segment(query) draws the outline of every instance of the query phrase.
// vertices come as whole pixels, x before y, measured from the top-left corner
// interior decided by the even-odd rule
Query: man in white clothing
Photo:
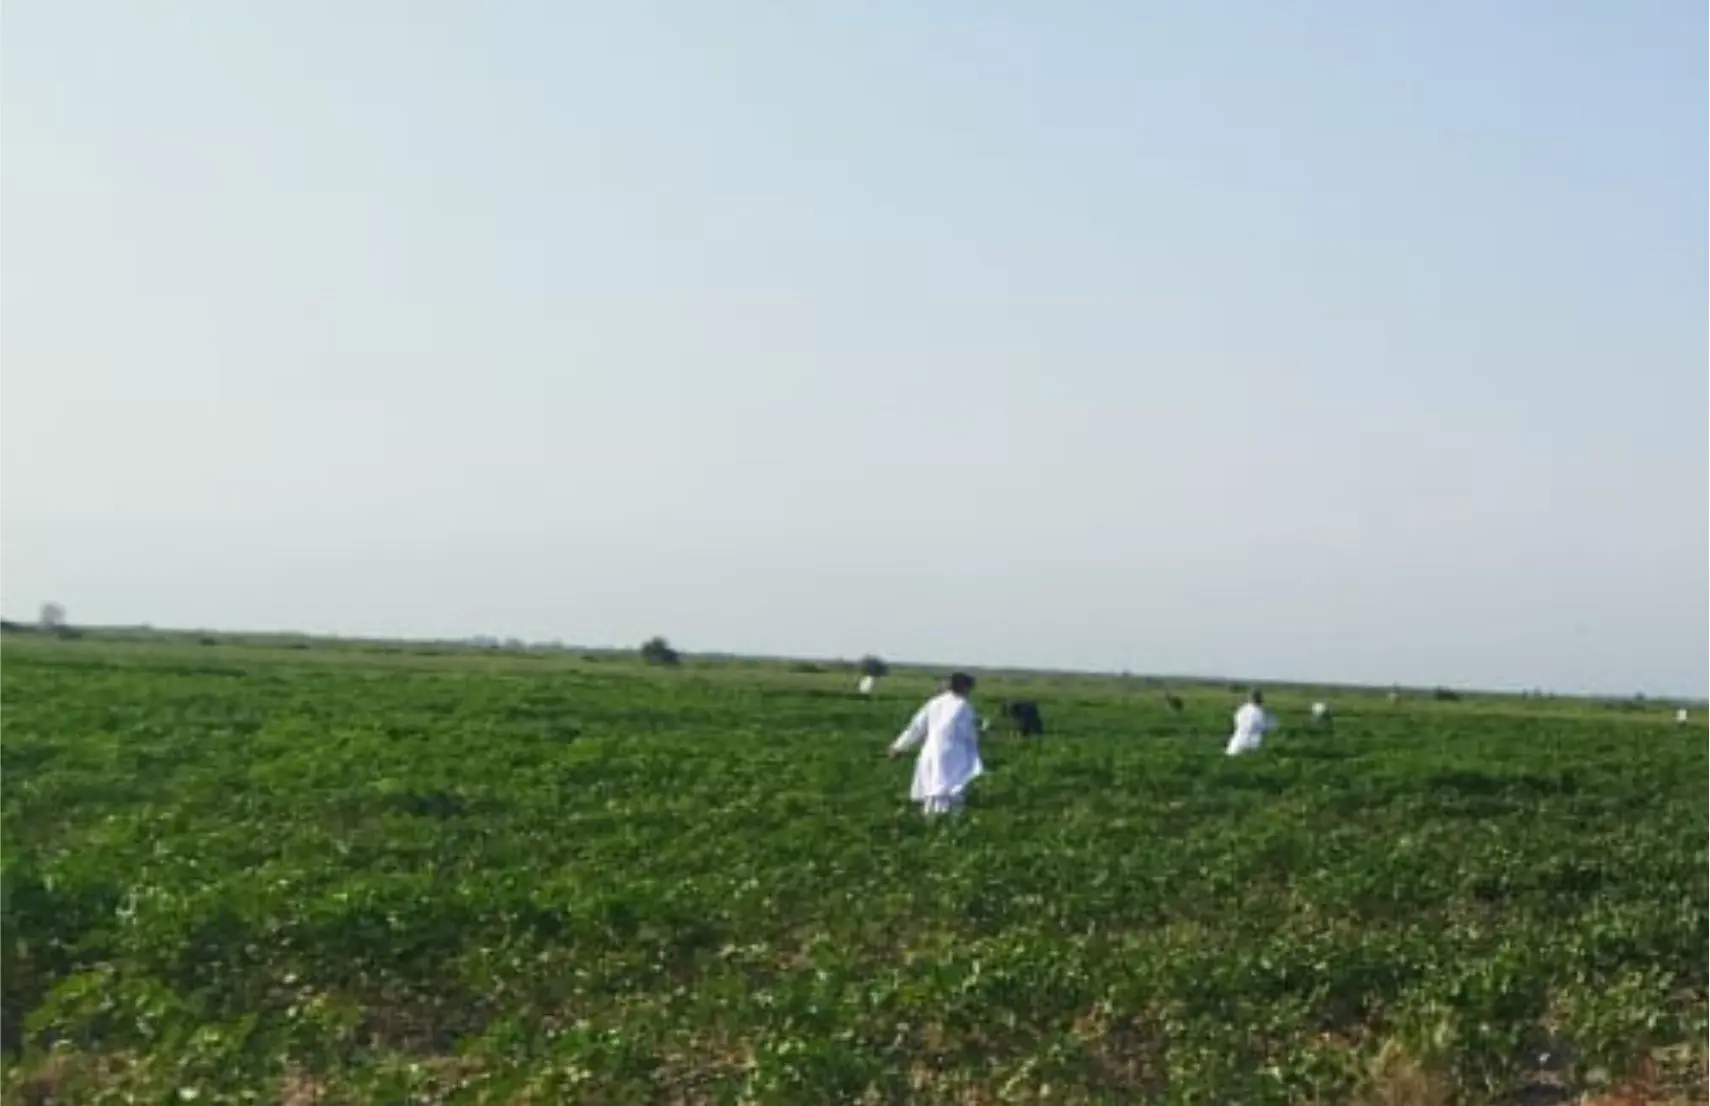
[[[924,814],[948,813],[962,807],[969,784],[983,772],[978,745],[978,724],[974,708],[967,698],[976,681],[962,672],[951,675],[946,690],[924,704],[889,749],[889,756],[899,756],[916,746],[920,747],[910,792],[911,801],[920,803]]]
[[[1235,731],[1229,740],[1226,750],[1227,755],[1234,756],[1253,751],[1259,748],[1264,735],[1275,728],[1275,718],[1264,708],[1262,694],[1256,690],[1251,693],[1249,702],[1242,705],[1234,714]]]

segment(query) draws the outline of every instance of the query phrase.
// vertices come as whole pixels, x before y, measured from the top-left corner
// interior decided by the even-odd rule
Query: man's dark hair
[[[955,672],[949,677],[948,682],[949,689],[956,694],[964,696],[970,692],[975,685],[974,677],[962,672]]]

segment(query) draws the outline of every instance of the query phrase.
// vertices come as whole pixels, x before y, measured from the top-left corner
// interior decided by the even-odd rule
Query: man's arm
[[[889,754],[894,757],[921,744],[927,735],[928,729],[927,723],[928,711],[927,706],[922,706],[907,726],[889,748]]]

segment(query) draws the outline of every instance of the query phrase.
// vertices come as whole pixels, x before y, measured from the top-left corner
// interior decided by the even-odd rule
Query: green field
[[[963,817],[929,824],[905,803],[911,762],[884,760],[884,747],[933,685],[927,673],[898,674],[863,701],[848,670],[701,660],[656,670],[622,658],[343,647],[8,638],[3,655],[5,1101],[264,1103],[1167,1103],[1447,1102],[1508,1102],[1593,1086],[1650,1065],[1663,1081],[1702,1073],[1707,993],[1706,739],[1701,712],[1683,729],[1661,705],[1334,693],[1335,731],[1308,731],[1305,690],[1272,695],[1285,729],[1253,758],[1220,755],[1236,696],[1225,686],[1178,689],[1186,709],[1170,711],[1159,687],[1115,678],[990,675],[975,698],[1036,697],[1051,731],[1043,741],[990,740],[987,775]]]

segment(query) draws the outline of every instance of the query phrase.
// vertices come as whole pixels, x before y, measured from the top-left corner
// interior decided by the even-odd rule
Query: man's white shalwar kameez
[[[911,800],[921,804],[924,814],[946,813],[962,806],[969,783],[984,773],[978,747],[978,724],[972,704],[964,697],[945,691],[927,702],[916,714],[892,746],[894,753],[920,746],[910,793]]]
[[[1274,717],[1260,704],[1249,702],[1238,709],[1234,716],[1234,732],[1229,740],[1226,750],[1227,755],[1233,756],[1257,750],[1265,734],[1275,728]]]

